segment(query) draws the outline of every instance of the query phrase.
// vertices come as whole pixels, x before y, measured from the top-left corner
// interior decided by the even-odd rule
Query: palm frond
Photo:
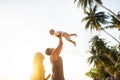
[[[97,3],[102,4],[102,1],[100,0],[95,0]]]

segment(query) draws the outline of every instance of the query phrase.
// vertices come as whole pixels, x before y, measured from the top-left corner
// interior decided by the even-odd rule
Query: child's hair
[[[50,29],[49,32],[52,36],[54,33],[54,29]]]

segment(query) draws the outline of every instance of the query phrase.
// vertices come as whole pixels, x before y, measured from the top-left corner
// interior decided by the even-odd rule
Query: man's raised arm
[[[51,55],[55,56],[53,57],[58,57],[60,55],[62,48],[63,43],[62,39],[62,35],[60,34],[61,35],[57,36],[59,40],[59,44],[58,45],[54,50]]]

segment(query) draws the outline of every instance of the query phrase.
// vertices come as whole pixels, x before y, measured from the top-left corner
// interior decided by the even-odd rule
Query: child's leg
[[[75,33],[69,35],[72,36],[76,36],[77,38],[77,34]]]
[[[72,35],[67,34],[66,33],[63,37],[68,41],[72,43],[76,46],[76,42],[75,42],[72,40],[71,40],[70,36]]]
[[[76,46],[76,42],[75,42],[71,40],[67,40],[72,43]]]

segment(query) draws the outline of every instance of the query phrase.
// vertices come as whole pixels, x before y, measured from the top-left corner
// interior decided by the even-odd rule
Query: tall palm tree
[[[85,30],[86,29],[90,28],[91,31],[95,29],[96,30],[101,30],[102,26],[101,28],[101,24],[105,24],[109,22],[106,20],[110,17],[104,14],[106,13],[102,12],[97,12],[97,7],[96,4],[93,8],[91,7],[90,6],[89,11],[87,11],[84,13],[88,16],[85,16],[82,20],[82,22],[88,21],[87,22],[85,26]]]
[[[109,9],[102,5],[102,1],[100,0],[74,0],[74,2],[78,1],[78,6],[81,5],[81,6],[84,10],[85,12],[86,10],[86,9],[89,5],[87,4],[94,4],[95,2],[95,4],[100,6],[105,9],[109,12],[120,22],[120,18],[118,18],[118,16],[113,12]]]
[[[103,28],[101,29],[108,29],[111,28],[109,29],[116,28],[119,30],[120,30],[120,21],[119,21],[112,15],[110,15],[111,18],[110,25],[106,26]],[[120,10],[117,15],[120,19]],[[120,42],[116,39],[117,43],[118,41],[120,46]],[[113,38],[114,38],[114,37],[113,36]]]
[[[95,29],[96,30],[100,31],[101,29],[103,31],[110,36],[120,44],[119,40],[118,40],[113,36],[109,33],[105,31],[106,30],[102,28],[102,24],[103,25],[108,23],[107,19],[110,17],[108,16],[103,12],[97,12],[97,8],[96,4],[93,8],[91,7],[90,6],[89,11],[87,11],[84,13],[88,16],[85,16],[82,20],[83,22],[87,21],[86,26],[85,24],[85,29],[91,28],[90,29],[91,31]]]

